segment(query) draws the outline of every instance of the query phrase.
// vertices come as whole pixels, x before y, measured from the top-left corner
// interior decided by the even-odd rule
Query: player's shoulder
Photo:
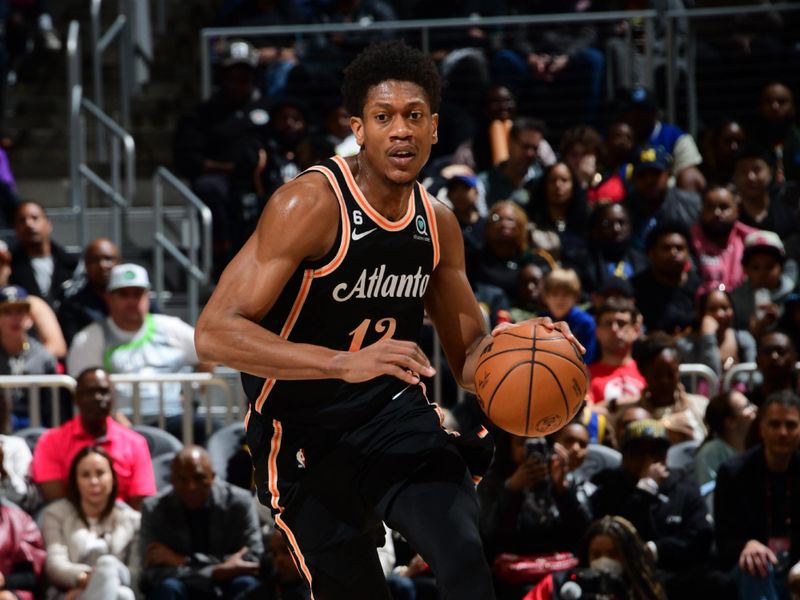
[[[434,216],[439,227],[443,225],[448,226],[458,225],[455,215],[450,207],[428,191],[424,186],[420,186],[423,199],[433,210]]]
[[[314,223],[321,218],[336,218],[338,214],[338,201],[325,175],[316,171],[309,171],[279,187],[273,194],[267,202],[266,213],[274,219],[284,219],[294,222],[302,221]]]

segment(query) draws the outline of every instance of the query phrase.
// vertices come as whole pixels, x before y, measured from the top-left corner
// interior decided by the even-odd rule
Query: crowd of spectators
[[[545,439],[526,439],[495,431],[496,455],[479,491],[483,543],[502,600],[559,598],[577,588],[618,598],[785,598],[800,594],[800,418],[796,346],[800,341],[800,136],[791,71],[766,68],[755,102],[742,92],[736,118],[709,119],[699,140],[665,118],[656,92],[646,87],[640,24],[626,21],[606,26],[513,27],[431,35],[431,52],[446,82],[439,141],[421,179],[432,195],[453,208],[463,231],[468,276],[489,326],[541,316],[567,321],[587,351],[590,382],[586,407],[565,429]],[[144,598],[308,598],[283,540],[252,496],[249,461],[235,485],[217,477],[206,449],[207,423],[196,417],[193,440],[170,460],[169,487],[159,489],[152,446],[129,422],[135,416],[180,438],[187,399],[179,386],[113,387],[108,375],[177,373],[214,368],[197,362],[192,326],[151,306],[149,272],[140,264],[124,263],[116,246],[104,237],[92,241],[77,258],[56,244],[46,210],[35,201],[18,202],[12,176],[1,176],[4,156],[0,156],[0,206],[16,237],[11,247],[0,245],[0,375],[70,373],[78,383],[73,398],[41,391],[41,420],[49,428],[31,447],[15,433],[31,425],[31,397],[15,389],[0,402],[0,600]],[[218,91],[179,120],[174,139],[175,167],[213,212],[216,276],[252,231],[261,210],[277,187],[333,153],[348,157],[358,151],[338,92],[338,73],[365,44],[397,35],[385,32],[234,41],[218,49]],[[613,1],[408,3],[379,0],[222,1],[217,24],[250,25],[384,21],[400,18],[592,11],[643,7],[647,3]],[[699,45],[699,61],[742,55],[799,62],[783,38],[787,23],[767,19],[765,29],[739,21],[734,39],[722,34]],[[394,599],[436,598],[435,574],[397,533],[387,530],[380,556]],[[485,423],[472,400],[456,403],[453,381],[444,381],[447,427],[467,431]],[[681,364],[704,364],[726,385],[691,382],[681,374]],[[756,362],[754,375],[730,374],[734,366]],[[630,34],[635,56],[626,55],[620,40]]]

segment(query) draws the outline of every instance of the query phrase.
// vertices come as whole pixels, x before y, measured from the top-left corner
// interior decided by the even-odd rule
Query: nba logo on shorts
[[[298,467],[302,469],[306,468],[306,463],[303,449],[302,448],[297,451],[296,456],[297,463]]]

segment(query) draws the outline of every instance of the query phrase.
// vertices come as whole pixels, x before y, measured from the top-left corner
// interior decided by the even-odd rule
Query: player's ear
[[[362,119],[355,116],[350,116],[350,124],[351,130],[356,139],[358,145],[363,146],[364,144],[364,124]]]
[[[438,113],[434,113],[432,116],[433,132],[432,137],[432,141],[434,144],[438,142],[438,129],[439,117]]]

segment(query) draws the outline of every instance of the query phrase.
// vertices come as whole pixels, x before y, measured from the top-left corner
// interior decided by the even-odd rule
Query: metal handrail
[[[18,388],[28,388],[29,392],[28,398],[30,426],[35,427],[41,427],[41,388],[47,388],[51,390],[51,402],[53,422],[60,423],[60,406],[58,389],[63,388],[73,393],[77,384],[72,377],[65,375],[1,375],[0,380],[0,389],[7,390]],[[7,392],[3,392],[10,412],[11,406]]]
[[[211,282],[212,258],[212,214],[209,208],[179,179],[163,166],[158,168],[153,176],[154,197],[155,245],[154,269],[156,292],[159,299],[163,298],[165,280],[164,253],[169,253],[181,266],[188,276],[188,315],[190,323],[194,326],[199,315],[199,286]],[[187,213],[186,223],[188,227],[188,256],[182,252],[164,233],[163,193],[165,184],[175,190],[186,203]],[[198,239],[198,215],[200,220],[201,239]],[[198,262],[198,247],[203,250]]]
[[[130,106],[133,87],[133,73],[134,51],[130,2],[126,0],[118,0],[118,6],[119,14],[107,30],[101,34],[101,12],[103,0],[92,0],[90,10],[91,21],[92,59],[94,94],[94,99],[98,107],[103,111],[105,103],[102,64],[102,59],[105,52],[114,41],[119,41],[120,109],[121,120],[124,127],[129,128],[131,124],[131,113]],[[97,132],[98,147],[104,148],[104,133],[101,129]],[[103,151],[100,155],[100,161],[108,160]]]
[[[356,23],[204,28],[200,33],[201,73],[201,92],[204,99],[211,95],[211,70],[210,39],[215,38],[302,35],[330,33],[419,30],[422,35],[421,49],[429,52],[429,33],[431,29],[514,26],[525,25],[549,25],[569,23],[598,23],[631,19],[642,19],[645,23],[645,56],[648,65],[652,65],[652,51],[654,40],[653,24],[657,19],[665,22],[666,69],[667,73],[666,106],[667,119],[672,122],[676,121],[677,107],[676,89],[678,56],[679,52],[675,39],[676,29],[674,20],[685,19],[689,22],[688,41],[687,47],[683,49],[687,75],[688,131],[696,136],[698,129],[697,102],[697,88],[695,64],[695,46],[691,24],[692,19],[701,19],[772,12],[800,11],[800,3],[784,3],[728,7],[677,9],[662,11],[650,10],[526,15],[395,21],[373,21]]]
[[[93,186],[109,201],[112,209],[112,239],[121,248],[123,239],[122,224],[123,211],[132,201],[135,190],[135,143],[133,137],[96,104],[84,97],[80,64],[80,31],[78,22],[70,22],[67,46],[69,105],[70,153],[70,193],[72,210],[79,218],[79,235],[82,246],[88,244],[88,215],[86,209],[87,185]],[[86,135],[86,120],[87,116],[92,118],[97,128],[110,135],[110,181],[107,181],[87,164]],[[100,146],[95,151],[100,159]],[[124,167],[124,182],[122,173]]]
[[[690,391],[695,393],[698,389],[697,383],[699,379],[705,380],[708,384],[710,394],[715,394],[719,390],[720,380],[718,376],[712,368],[704,364],[698,363],[687,363],[679,365],[679,372],[681,376],[689,377],[691,382]]]
[[[156,383],[160,384],[175,383],[183,385],[184,407],[182,429],[184,443],[189,444],[193,442],[193,420],[195,411],[192,390],[197,387],[204,401],[206,425],[207,431],[211,431],[214,411],[211,405],[212,398],[207,389],[213,387],[219,388],[223,394],[225,406],[225,424],[231,422],[235,412],[239,417],[243,413],[244,403],[240,385],[234,389],[228,380],[233,372],[222,368],[220,372],[147,374],[109,374],[111,384],[134,385],[134,393],[131,400],[134,424],[141,424],[139,385]],[[64,388],[74,395],[77,385],[76,380],[68,375],[0,375],[0,390],[19,388],[27,388],[31,427],[41,427],[41,387],[52,390],[51,398],[53,422],[60,423],[61,419],[58,389]],[[159,424],[163,429],[165,421],[163,413],[163,394]]]
[[[194,396],[191,391],[196,387],[206,391],[210,387],[220,388],[225,398],[226,406],[226,420],[230,419],[234,406],[234,395],[225,379],[213,373],[180,373],[146,374],[142,375],[134,374],[113,374],[109,376],[112,384],[130,384],[134,387],[131,402],[133,423],[137,425],[142,424],[139,389],[139,385],[155,383],[161,384],[170,383],[178,383],[182,385],[183,391],[182,438],[185,445],[193,443],[194,424]],[[212,416],[211,398],[208,393],[201,393],[205,400],[205,424],[207,433],[212,430]],[[164,429],[165,421],[163,406],[163,386],[160,386],[160,410],[158,426]]]
[[[758,371],[758,365],[754,362],[746,362],[733,365],[729,371],[727,371],[723,379],[723,391],[729,391],[731,390],[736,379],[744,375],[748,380],[748,386],[752,384],[753,377]],[[795,365],[795,370],[800,376],[800,360]]]

